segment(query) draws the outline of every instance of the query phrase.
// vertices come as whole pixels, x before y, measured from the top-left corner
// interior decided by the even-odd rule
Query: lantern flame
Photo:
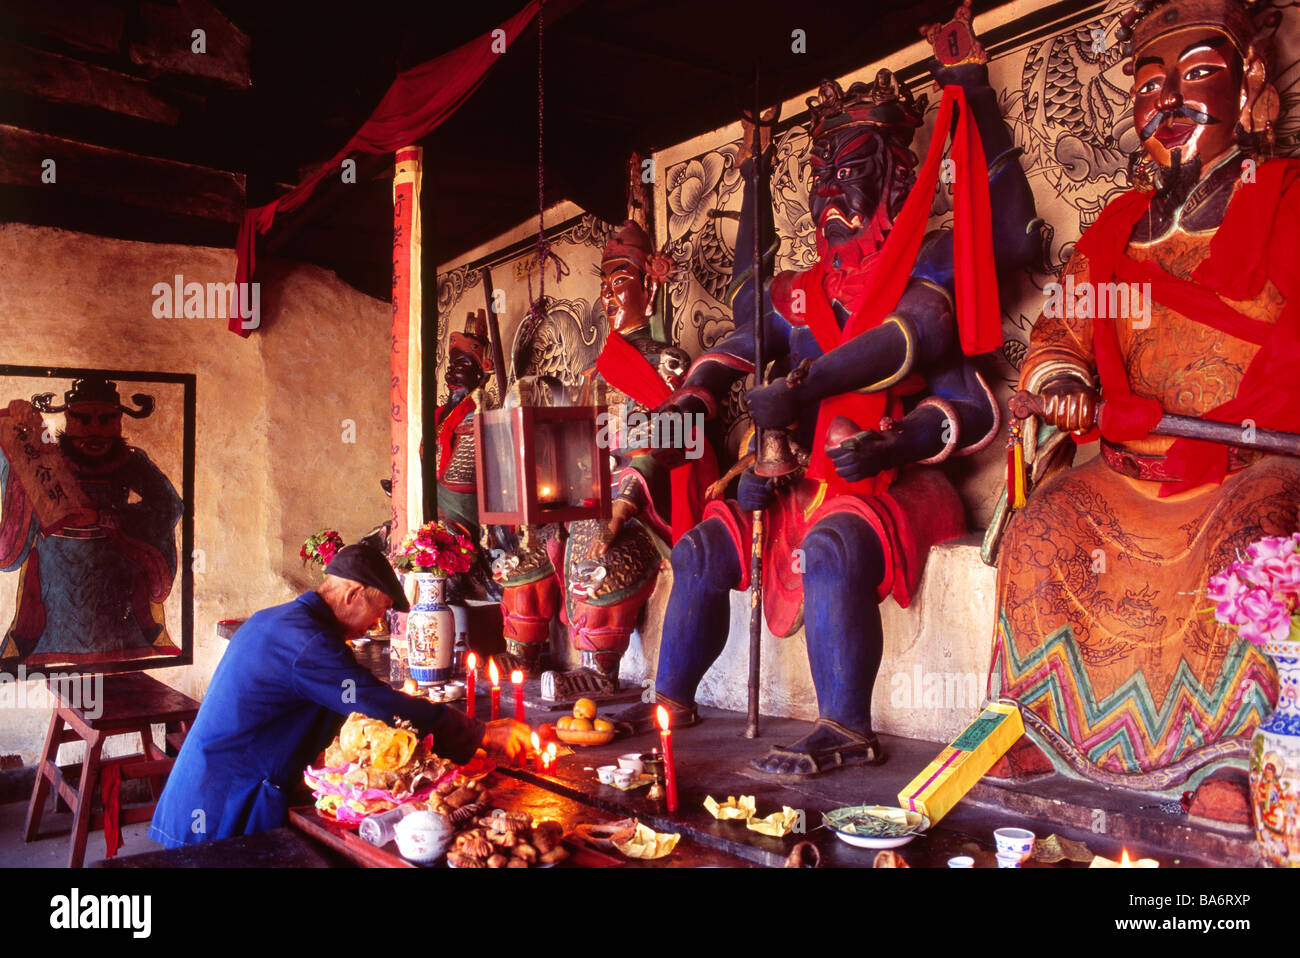
[[[669,719],[669,714],[667,710],[663,705],[658,705],[656,712],[658,725],[662,731],[668,731],[670,726]]]
[[[495,659],[489,659],[489,673],[491,682],[493,686],[499,686],[500,673],[497,665]]]
[[[524,680],[524,676],[522,670],[517,669],[512,671],[511,676],[511,680],[513,684],[522,684]]]

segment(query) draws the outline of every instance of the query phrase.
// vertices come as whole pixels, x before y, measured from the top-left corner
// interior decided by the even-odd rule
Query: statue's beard
[[[75,443],[74,438],[63,431],[57,433],[57,441],[61,452],[74,466],[87,470],[97,470],[117,461],[128,453],[129,447],[123,437],[111,437],[109,446],[103,454],[89,454],[80,449]]]
[[[1158,196],[1163,200],[1181,203],[1200,180],[1202,169],[1202,160],[1198,152],[1187,164],[1182,162],[1183,151],[1181,147],[1173,150],[1170,154],[1170,166],[1160,168]]]

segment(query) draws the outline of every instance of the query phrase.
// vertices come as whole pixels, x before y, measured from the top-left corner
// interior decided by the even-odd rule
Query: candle
[[[534,770],[540,773],[543,769],[543,754],[541,749],[540,740],[537,732],[531,733],[531,743],[534,754]]]
[[[500,705],[500,674],[495,659],[489,659],[489,676],[491,681],[490,698],[490,706],[491,704],[490,717],[491,721],[496,721],[499,719]]]
[[[475,653],[470,651],[465,659],[466,669],[467,713],[471,719],[475,717],[476,707],[476,671],[477,661]]]
[[[511,680],[513,688],[514,704],[514,717],[517,721],[524,722],[525,716],[523,690],[524,674],[521,670],[517,669],[512,671],[511,676]]]
[[[550,770],[551,766],[553,766],[558,756],[558,748],[555,742],[551,741],[547,747],[547,769]]]
[[[671,732],[669,726],[669,716],[667,710],[663,705],[658,705],[657,710],[657,717],[661,732],[661,742],[663,750],[665,774],[666,804],[667,810],[671,813],[677,809],[677,795],[675,766],[671,741]]]

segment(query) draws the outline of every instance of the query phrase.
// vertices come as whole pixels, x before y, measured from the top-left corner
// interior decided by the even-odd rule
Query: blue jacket
[[[326,603],[313,591],[291,602],[256,613],[236,632],[214,675],[193,727],[187,735],[155,811],[148,837],[170,848],[278,827],[286,823],[288,791],[341,726],[341,716],[356,711],[391,723],[395,717],[408,719],[421,733],[433,732],[437,754],[461,763],[469,761],[482,740],[485,726],[460,711],[395,691],[359,665],[342,639],[342,630]]]

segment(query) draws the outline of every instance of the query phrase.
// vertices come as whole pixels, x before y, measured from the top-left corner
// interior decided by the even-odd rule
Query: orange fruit
[[[603,732],[614,731],[614,724],[609,720],[602,718],[598,718],[593,721],[594,730]]]
[[[575,704],[573,710],[574,718],[590,720],[595,718],[597,713],[597,708],[596,704],[593,700],[586,698],[581,698]]]
[[[557,724],[557,728],[561,730],[570,730],[574,721],[574,718],[570,716],[564,716],[559,718]]]
[[[571,718],[570,730],[577,731],[579,730],[586,731],[593,729],[592,721],[585,718]]]

